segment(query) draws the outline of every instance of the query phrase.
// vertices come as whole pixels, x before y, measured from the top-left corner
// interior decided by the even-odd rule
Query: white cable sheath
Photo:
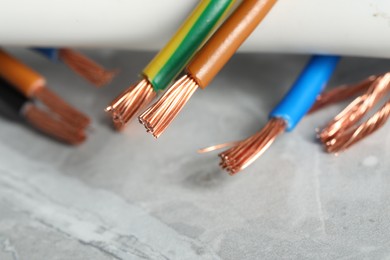
[[[17,46],[61,46],[95,48],[131,49],[142,50],[157,50],[163,46],[196,4],[198,0],[32,0],[0,0],[0,45]],[[275,7],[260,26],[242,47],[239,51],[334,54],[390,58],[390,0],[279,0]]]

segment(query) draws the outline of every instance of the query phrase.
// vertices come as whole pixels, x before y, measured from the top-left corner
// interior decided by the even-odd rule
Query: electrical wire
[[[173,91],[168,91],[152,106],[139,116],[139,121],[146,127],[147,131],[152,133],[154,137],[158,138],[165,130],[181,110],[193,94],[199,87],[205,89],[212,80],[229,60],[240,46],[266,16],[277,1],[278,0],[245,0],[238,7],[226,20],[222,25],[210,38],[189,63],[186,68],[186,74],[172,86]]]
[[[187,63],[212,32],[224,18],[236,1],[234,0],[202,0],[167,44],[154,58],[143,71],[140,81],[123,92],[106,108],[106,112],[111,113],[114,125],[118,130],[123,128],[124,125],[155,98],[158,91],[164,90],[175,78],[182,70]]]
[[[231,174],[234,174],[244,169],[251,164],[258,158],[268,149],[278,136],[287,131],[292,131],[312,106],[320,92],[322,91],[331,77],[338,63],[340,57],[336,56],[313,56],[310,60],[288,92],[281,101],[270,114],[270,119],[263,129],[252,136],[240,142],[231,148],[219,155],[221,159],[220,166]]]
[[[96,86],[99,87],[103,86],[111,82],[113,78],[118,72],[117,70],[107,70],[103,67],[94,61],[77,51],[71,49],[65,48],[31,48],[35,51],[46,57],[53,62],[57,62],[61,61],[67,65],[71,69],[78,74]]]
[[[46,82],[45,78],[21,62],[4,51],[0,49],[0,77],[4,78],[7,81],[19,91],[28,98],[35,98],[39,100],[49,108],[53,112],[60,116],[65,121],[77,128],[84,128],[88,126],[90,122],[90,118],[70,105],[57,95],[46,87]]]
[[[34,102],[24,96],[3,79],[0,79],[0,101],[4,104],[16,114],[22,117],[31,125],[41,132],[46,134],[51,137],[63,142],[74,145],[80,144],[86,140],[86,135],[83,129],[77,129],[67,124],[51,114],[35,105]]]
[[[366,93],[358,97],[354,100],[341,112],[323,129],[319,135],[319,137],[326,150],[331,153],[336,153],[344,151],[351,146],[382,127],[389,118],[390,110],[389,100],[372,116],[364,122],[359,124],[365,115],[375,107],[386,94],[390,92],[390,73],[385,74],[377,77],[375,81],[370,86]]]

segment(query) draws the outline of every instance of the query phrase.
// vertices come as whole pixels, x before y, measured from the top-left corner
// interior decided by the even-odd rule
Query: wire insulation
[[[214,34],[195,56],[187,67],[187,71],[195,80],[201,88],[206,88],[208,85],[230,59],[241,45],[249,36],[266,16],[277,1],[278,0],[244,0],[233,13]]]
[[[34,92],[46,85],[46,79],[17,59],[13,57],[4,51],[0,49],[0,76],[9,82],[13,86],[17,88],[20,92],[27,96],[31,98],[34,94]]]
[[[308,112],[315,102],[317,97],[324,88],[331,77],[340,59],[338,56],[323,56],[315,55],[310,60],[288,92],[281,101],[270,114],[270,118],[283,118],[287,124],[287,131],[293,130],[297,124]]]
[[[168,43],[156,56],[143,71],[143,73],[152,84],[155,91],[162,90],[166,88],[169,84],[180,72],[198,49],[205,41],[209,35],[226,15],[235,2],[235,0],[202,0],[196,8],[171,39]]]

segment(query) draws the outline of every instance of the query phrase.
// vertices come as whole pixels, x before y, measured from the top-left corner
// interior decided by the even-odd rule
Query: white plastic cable
[[[68,0],[2,0],[0,11],[0,45],[33,46],[65,46],[74,47],[155,50],[163,46],[191,10],[196,5],[197,0]],[[270,14],[240,50],[245,51],[268,52],[335,54],[380,57],[390,57],[390,0],[280,0]]]

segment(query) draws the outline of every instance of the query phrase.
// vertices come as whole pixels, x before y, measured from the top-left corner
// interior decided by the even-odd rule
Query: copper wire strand
[[[34,92],[34,96],[49,108],[52,112],[56,114],[60,117],[67,123],[77,128],[83,129],[87,127],[90,123],[90,118],[70,105],[57,95],[46,87],[42,87]]]
[[[143,79],[133,86],[126,90],[117,97],[104,111],[111,113],[114,126],[117,130],[121,130],[128,122],[144,108],[155,98],[157,94],[154,90],[152,85],[147,79]]]
[[[76,145],[80,144],[86,140],[86,135],[83,129],[77,129],[63,122],[49,113],[39,108],[33,104],[29,104],[23,108],[23,114],[27,122],[44,133],[58,140],[72,145]]]
[[[330,105],[341,102],[354,97],[361,94],[365,92],[378,77],[379,76],[371,76],[363,81],[356,84],[352,84],[344,85],[340,86],[325,92],[319,95],[315,103],[308,113],[309,114],[314,113]]]
[[[279,135],[280,135],[284,132],[286,128],[286,124],[284,120],[279,118],[271,118],[262,130],[250,137],[240,142],[236,145],[228,150],[219,154],[219,156],[221,159],[220,166],[232,175],[244,169],[254,162],[258,158],[266,151]]]
[[[139,122],[145,126],[146,130],[152,134],[156,139],[163,133],[189,100],[198,87],[198,84],[188,75],[186,75],[181,78],[154,104],[150,107],[143,113],[139,117]]]
[[[320,140],[324,143],[326,143],[330,140],[336,136],[341,134],[341,132],[346,130],[362,119],[366,113],[370,111],[386,93],[390,86],[390,73],[389,73],[377,78],[372,84],[366,93],[358,97],[332,120],[321,132],[319,135]]]
[[[227,147],[231,147],[236,145],[240,143],[242,141],[235,141],[233,142],[229,142],[221,144],[219,144],[207,147],[197,150],[197,153],[201,154],[211,152],[222,149]]]
[[[382,107],[382,108],[372,116],[365,122],[357,126],[352,127],[346,131],[343,132],[339,135],[324,144],[327,152],[332,153],[336,153],[341,152],[347,149],[361,140],[370,135],[382,127],[386,123],[389,118],[390,114],[390,99]]]
[[[118,70],[107,70],[97,63],[84,55],[76,51],[66,48],[62,48],[64,49],[60,49],[59,54],[60,59],[74,71],[83,77],[96,86],[99,87],[103,86],[111,82],[113,78],[118,72]]]
[[[388,119],[390,106],[389,101],[378,111],[363,123],[357,124],[390,90],[390,72],[377,78],[371,85],[367,92],[357,98],[345,109],[323,130],[319,136],[327,152],[332,153],[337,153],[345,150],[374,132],[383,126]]]

